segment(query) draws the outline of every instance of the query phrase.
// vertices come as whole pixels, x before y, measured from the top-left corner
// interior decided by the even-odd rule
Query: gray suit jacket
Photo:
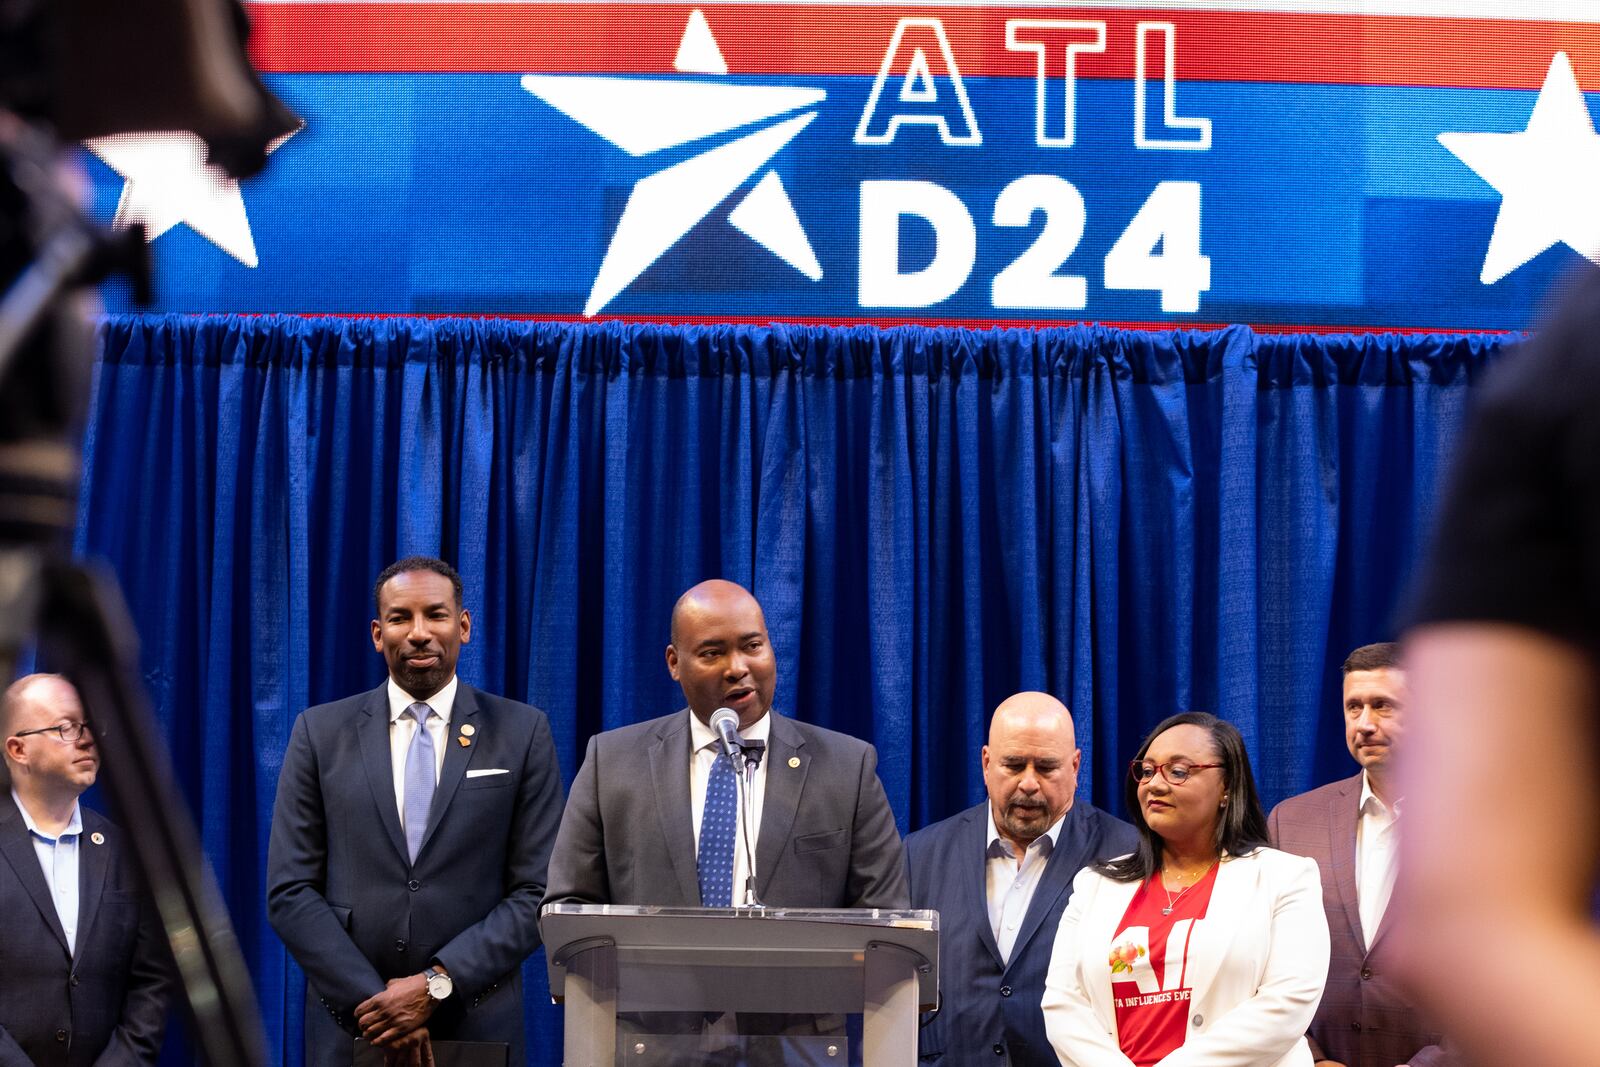
[[[1353,1067],[1458,1067],[1459,1061],[1442,1047],[1440,1033],[1425,1024],[1400,988],[1393,970],[1391,914],[1387,912],[1369,950],[1364,944],[1360,922],[1355,855],[1355,836],[1363,777],[1359,774],[1286,800],[1274,808],[1269,818],[1270,840],[1276,848],[1318,861],[1331,940],[1330,968],[1324,994],[1308,1035],[1315,1059],[1331,1059]]]
[[[910,904],[901,843],[883,787],[876,774],[876,749],[861,740],[772,714],[762,815],[756,854],[757,895],[767,906],[905,908]],[[688,710],[657,719],[605,732],[591,738],[564,812],[551,861],[545,903],[606,903],[672,906],[700,905],[689,784],[690,751]]]
[[[20,813],[8,792],[0,792],[0,916],[4,916],[0,945],[0,1067],[125,1067],[155,1063],[161,1048],[172,976],[170,961],[154,911],[138,883],[122,830],[86,807],[81,808],[83,831],[79,844],[79,909],[75,951],[70,952],[36,853]]]

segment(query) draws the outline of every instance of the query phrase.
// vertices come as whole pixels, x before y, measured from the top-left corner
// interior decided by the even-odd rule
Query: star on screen
[[[1567,53],[1559,51],[1553,58],[1525,129],[1519,133],[1441,132],[1437,141],[1501,194],[1501,202],[1480,275],[1483,284],[1493,284],[1559,242],[1600,265],[1600,139]]]
[[[258,267],[258,256],[239,183],[205,161],[206,148],[200,137],[187,132],[117,134],[85,141],[85,147],[125,180],[112,225],[121,227],[138,221],[146,226],[146,241],[153,241],[181,222],[247,267]],[[268,144],[269,153],[281,146],[296,130]]]

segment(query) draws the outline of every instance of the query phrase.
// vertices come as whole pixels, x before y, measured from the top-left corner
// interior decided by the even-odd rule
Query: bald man
[[[1082,867],[1135,850],[1139,839],[1133,827],[1075,798],[1080,760],[1070,710],[1049,694],[1025,691],[1003,701],[993,714],[988,743],[979,754],[988,798],[983,802],[906,838],[912,907],[937,909],[941,916],[941,1009],[921,1030],[918,1049],[922,1061],[953,1065],[1054,1065],[1058,1062],[1046,1037],[1040,1003],[1056,929],[1072,891],[1073,878]]]
[[[718,707],[736,711],[742,738],[765,742],[765,754],[751,782],[756,897],[765,905],[819,908],[904,908],[908,902],[901,843],[876,767],[876,751],[864,741],[779,715],[772,707],[777,668],[761,607],[751,594],[732,582],[710,580],[685,592],[674,609],[665,666],[682,689],[688,707],[661,718],[605,732],[591,739],[565,808],[551,861],[545,903],[606,903],[673,906],[725,906],[747,902],[742,811],[727,816],[734,781],[708,722]]]
[[[96,781],[99,752],[74,686],[57,675],[30,675],[11,685],[0,702],[0,733],[12,788],[0,794],[0,1008],[0,1067],[125,1067],[155,1063],[161,1049],[172,972],[155,918],[137,881],[127,840],[116,826],[79,803],[79,795]]]

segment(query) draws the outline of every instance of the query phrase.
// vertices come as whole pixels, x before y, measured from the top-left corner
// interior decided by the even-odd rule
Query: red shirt
[[[1184,1043],[1191,992],[1187,976],[1187,950],[1193,925],[1205,917],[1218,868],[1214,866],[1201,880],[1170,900],[1171,914],[1162,915],[1170,899],[1158,872],[1139,886],[1125,913],[1111,947],[1109,962],[1120,1049],[1139,1067],[1150,1067]]]

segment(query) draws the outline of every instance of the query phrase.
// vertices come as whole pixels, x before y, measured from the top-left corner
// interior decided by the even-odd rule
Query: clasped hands
[[[363,1037],[372,1045],[384,1050],[387,1067],[433,1067],[434,1061],[428,1032],[425,1026],[434,1009],[435,1001],[429,996],[427,982],[422,974],[389,980],[385,989],[356,1006],[355,1016]]]

